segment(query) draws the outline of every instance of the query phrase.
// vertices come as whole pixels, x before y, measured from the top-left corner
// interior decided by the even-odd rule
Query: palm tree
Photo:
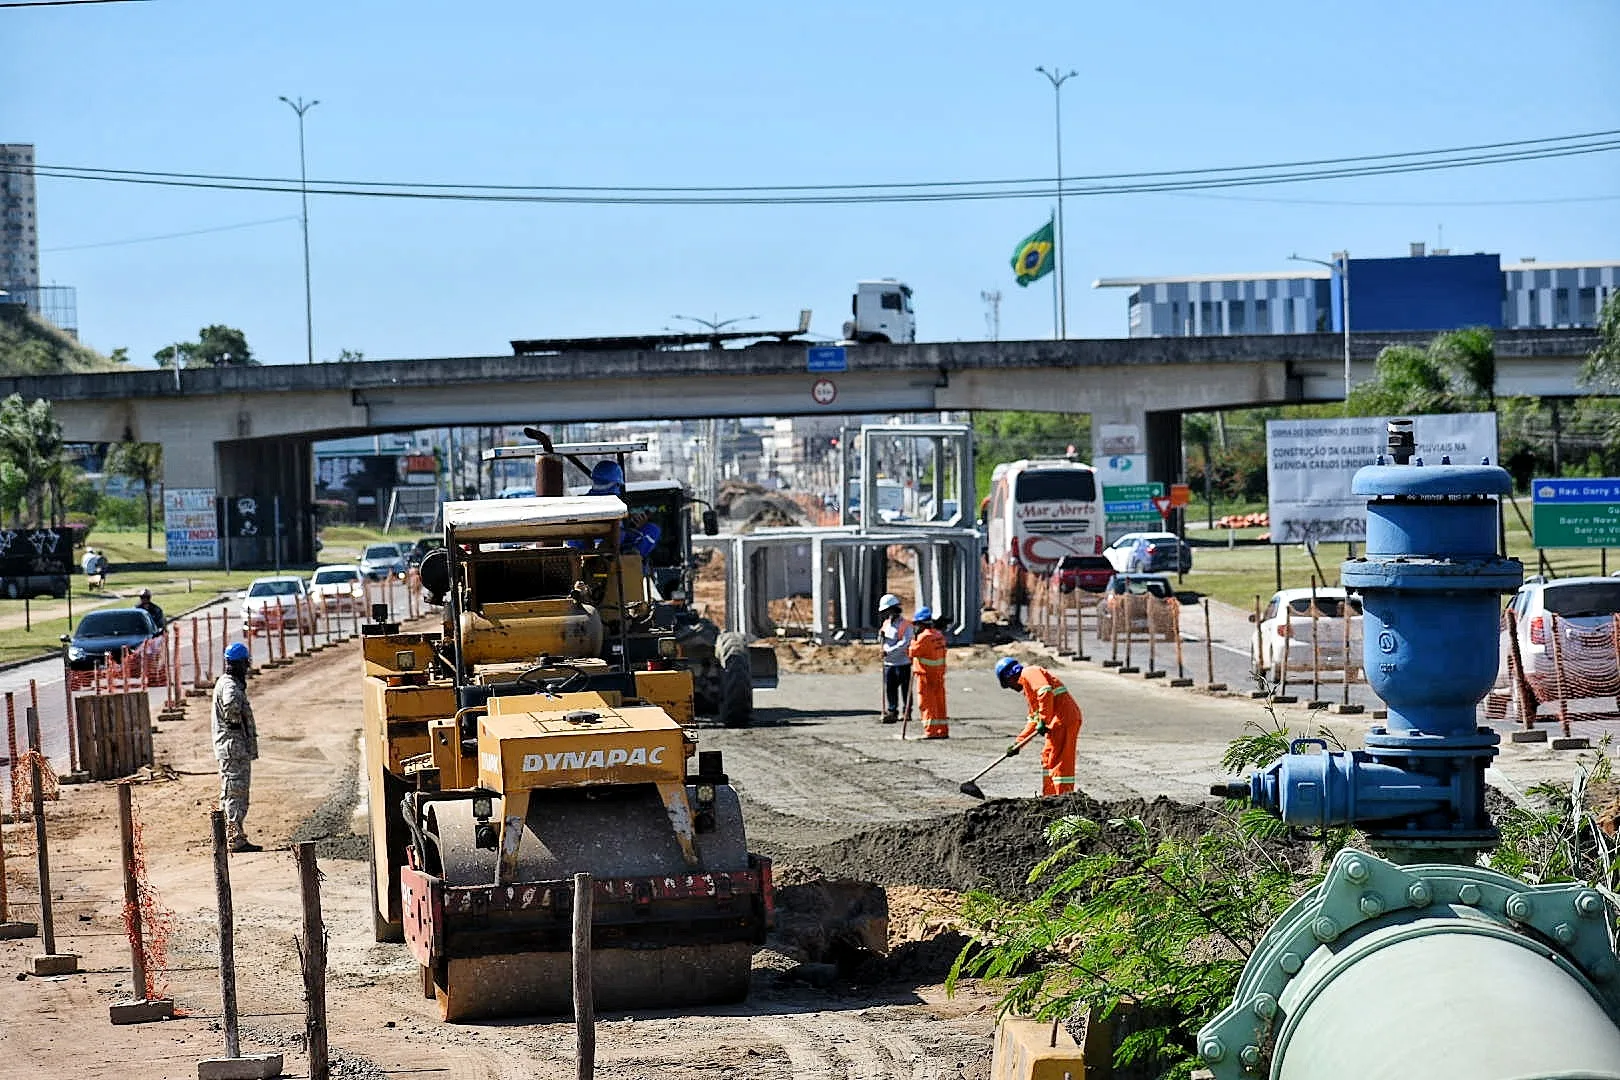
[[[128,440],[111,445],[105,461],[105,470],[142,483],[145,504],[146,532],[146,547],[151,550],[153,529],[153,487],[161,478],[163,466],[162,445],[157,443],[142,443]]]
[[[1485,400],[1488,411],[1495,411],[1496,359],[1494,353],[1494,335],[1490,329],[1483,327],[1472,327],[1440,334],[1430,344],[1430,352],[1439,362],[1441,366],[1472,398]]]
[[[0,458],[9,462],[24,475],[24,504],[31,523],[37,526],[60,522],[63,508],[60,492],[67,467],[61,427],[48,400],[40,399],[26,404],[19,394],[12,394],[0,403]],[[48,518],[46,512],[48,496],[51,513]]]
[[[1215,435],[1215,422],[1212,414],[1187,414],[1182,417],[1183,443],[1189,445],[1197,446],[1201,452],[1204,481],[1204,495],[1206,500],[1209,528],[1214,528],[1212,484],[1212,473],[1213,469],[1212,452]]]

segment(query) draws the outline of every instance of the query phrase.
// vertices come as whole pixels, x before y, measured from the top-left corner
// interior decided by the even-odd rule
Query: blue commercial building
[[[1342,290],[1347,262],[1351,329],[1365,331],[1434,331],[1473,326],[1508,329],[1594,327],[1603,304],[1620,289],[1620,261],[1539,263],[1531,258],[1503,267],[1497,254],[1454,255],[1441,249],[1429,254],[1416,243],[1407,257],[1358,259],[1336,254],[1331,268],[1247,274],[1212,274],[1169,277],[1098,279],[1094,288],[1128,288],[1128,334],[1135,337],[1277,334],[1342,331]]]

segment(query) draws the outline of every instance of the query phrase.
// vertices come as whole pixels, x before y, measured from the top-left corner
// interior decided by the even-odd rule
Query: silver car
[[[365,548],[359,561],[360,572],[373,581],[384,580],[390,577],[404,577],[407,569],[407,561],[400,553],[398,545],[392,542],[371,544]]]

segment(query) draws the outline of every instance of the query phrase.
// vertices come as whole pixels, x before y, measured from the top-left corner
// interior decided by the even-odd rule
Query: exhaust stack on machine
[[[1528,1076],[1620,1077],[1620,979],[1610,906],[1598,891],[1578,884],[1533,886],[1473,863],[1500,840],[1485,810],[1484,772],[1500,741],[1494,731],[1477,725],[1474,711],[1496,678],[1499,596],[1520,586],[1523,566],[1498,551],[1498,497],[1512,492],[1509,474],[1493,466],[1426,465],[1416,454],[1411,420],[1391,420],[1387,455],[1357,473],[1352,490],[1369,498],[1365,557],[1342,564],[1343,584],[1361,593],[1364,615],[1364,664],[1371,686],[1388,705],[1389,722],[1368,732],[1365,749],[1332,752],[1319,740],[1295,740],[1290,753],[1244,782],[1214,786],[1214,793],[1248,800],[1296,827],[1361,829],[1378,855],[1346,850],[1335,859],[1322,885],[1290,907],[1262,940],[1246,965],[1235,1002],[1201,1031],[1198,1052],[1219,1080],[1378,1077],[1400,1080],[1452,1076],[1497,1080]]]

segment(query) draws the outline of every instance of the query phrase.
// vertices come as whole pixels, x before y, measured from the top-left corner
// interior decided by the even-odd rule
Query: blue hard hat
[[[1023,665],[1013,657],[1007,656],[999,660],[995,666],[994,673],[999,683],[1003,686],[1010,686],[1022,673]]]
[[[224,652],[224,660],[229,661],[250,661],[250,653],[247,645],[241,642],[234,642],[227,646]]]
[[[596,463],[591,470],[591,494],[618,494],[624,483],[623,471],[616,461],[605,459]]]
[[[913,622],[931,621],[933,618],[933,613],[930,607],[925,606],[920,608],[914,613]]]

